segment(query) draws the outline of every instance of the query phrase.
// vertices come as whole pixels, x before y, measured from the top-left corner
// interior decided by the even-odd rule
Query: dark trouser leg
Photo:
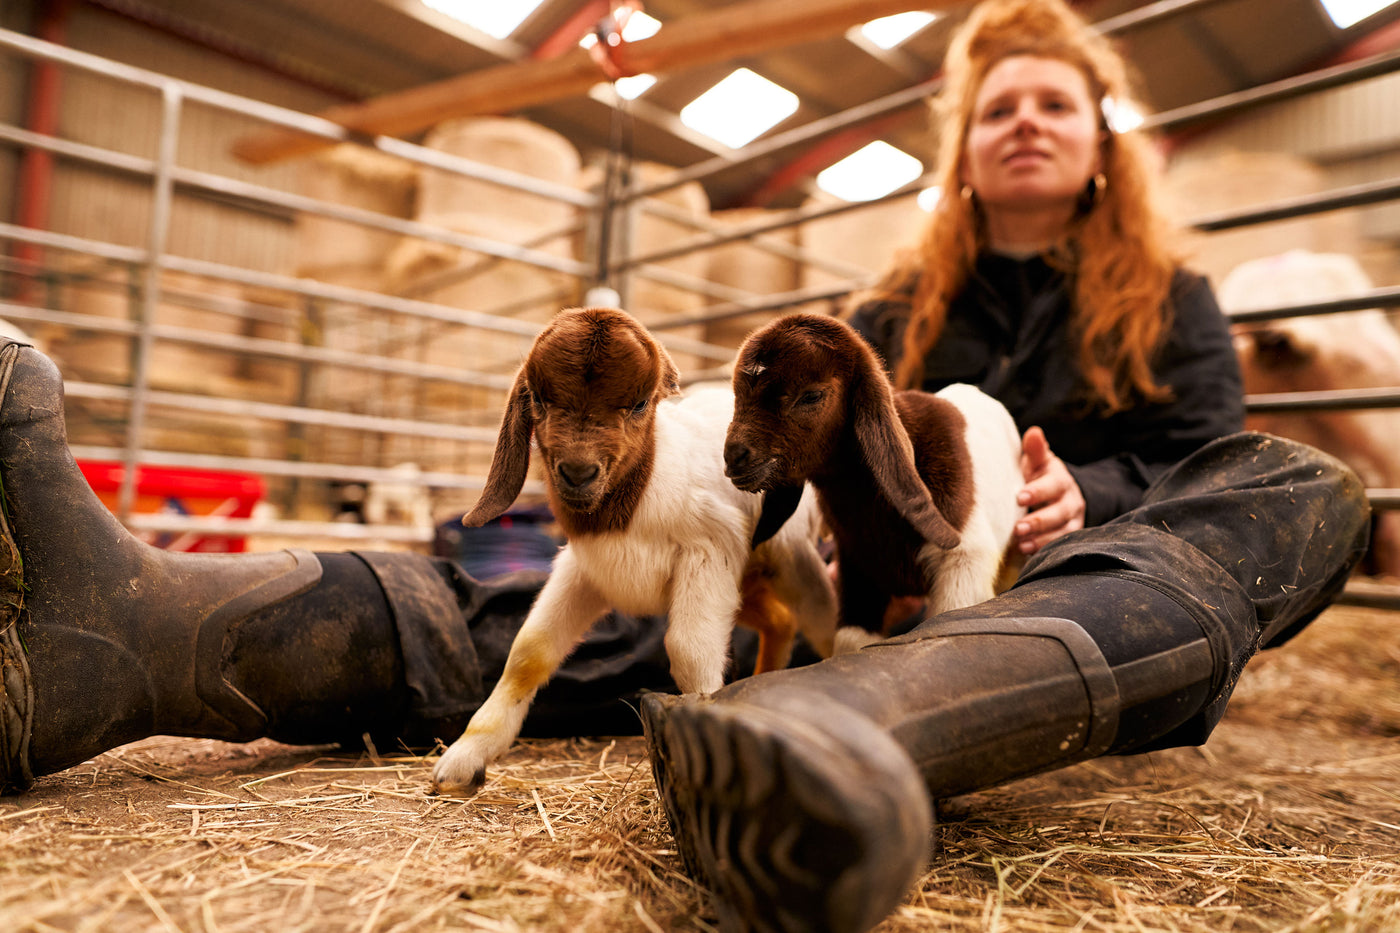
[[[750,678],[708,699],[650,698],[643,707],[658,785],[687,865],[717,893],[725,928],[861,930],[877,922],[896,905],[922,866],[924,851],[907,843],[910,833],[928,833],[929,798],[956,794],[1101,755],[1204,741],[1220,716],[1242,668],[1257,647],[1280,643],[1317,615],[1337,593],[1364,550],[1368,510],[1360,482],[1346,467],[1308,447],[1247,433],[1210,444],[1159,481],[1136,510],[1109,524],[1065,537],[1035,556],[1014,589],[982,605],[932,618],[904,636],[809,667]],[[859,737],[884,733],[901,753],[865,752]],[[790,838],[780,834],[790,824],[815,828]],[[848,841],[837,849],[820,842],[833,837]]]

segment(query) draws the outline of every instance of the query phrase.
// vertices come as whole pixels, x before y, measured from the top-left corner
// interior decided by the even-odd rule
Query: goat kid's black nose
[[[561,481],[569,487],[577,489],[587,486],[597,478],[599,471],[598,463],[560,462],[556,471]]]
[[[749,464],[752,454],[752,450],[740,442],[728,441],[724,449],[724,456],[727,472],[732,472],[742,469]]]

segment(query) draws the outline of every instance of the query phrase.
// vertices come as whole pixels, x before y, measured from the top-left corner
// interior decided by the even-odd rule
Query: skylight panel
[[[880,18],[868,22],[859,27],[859,31],[868,41],[882,49],[888,50],[900,44],[935,20],[936,14],[923,11],[910,11]]]
[[[1338,28],[1345,29],[1392,5],[1395,0],[1321,0],[1323,7]]]
[[[796,112],[800,101],[796,94],[746,68],[739,68],[683,108],[678,116],[685,125],[732,148],[740,148]]]
[[[866,201],[881,197],[919,178],[925,172],[920,160],[885,142],[876,140],[816,175],[817,185],[827,192],[847,201]]]
[[[1102,106],[1105,119],[1110,129],[1117,133],[1125,133],[1142,125],[1145,119],[1140,109],[1130,100],[1120,100],[1110,97],[1105,97],[1102,102]]]
[[[942,196],[942,190],[940,186],[932,186],[922,189],[916,198],[919,208],[926,212],[931,212],[934,210]]]
[[[634,100],[655,84],[657,79],[653,74],[644,73],[632,76],[625,76],[617,79],[612,83],[619,96],[627,100]]]
[[[512,0],[506,3],[499,0],[421,0],[426,6],[469,25],[497,39],[506,39],[541,4],[542,0]]]

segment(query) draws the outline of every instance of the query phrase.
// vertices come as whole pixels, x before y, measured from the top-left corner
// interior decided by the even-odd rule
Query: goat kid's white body
[[[1021,439],[1014,420],[1003,404],[971,385],[956,383],[935,393],[955,405],[966,418],[966,442],[973,468],[974,504],[957,546],[947,552],[929,545],[920,555],[921,563],[928,568],[930,581],[929,604],[930,615],[977,604],[993,597],[1000,568],[1012,539],[1015,525],[1026,513],[1016,502],[1016,494],[1024,484],[1020,466]]]
[[[576,536],[560,550],[548,578],[514,642],[502,678],[459,739],[443,754],[433,773],[436,784],[446,787],[479,783],[485,767],[506,751],[519,733],[533,696],[597,619],[611,608],[633,615],[668,615],[665,641],[674,680],[684,692],[710,693],[722,687],[732,628],[741,601],[740,581],[751,554],[750,542],[762,507],[762,496],[738,490],[725,476],[722,453],[727,426],[733,412],[733,394],[727,389],[705,387],[657,406],[655,457],[652,474],[626,531]],[[764,547],[777,569],[776,588],[781,596],[798,601],[793,607],[806,637],[829,651],[838,610],[816,546],[821,522],[813,491],[808,487],[797,511]]]

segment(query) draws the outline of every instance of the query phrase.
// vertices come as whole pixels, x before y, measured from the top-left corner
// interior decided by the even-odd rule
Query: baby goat
[[[931,614],[964,607],[992,597],[1015,523],[1024,512],[1014,501],[1022,482],[1019,461],[1021,446],[1016,426],[1004,406],[972,386],[957,384],[935,394],[916,391],[894,392],[875,354],[848,324],[822,315],[793,313],[751,334],[739,350],[734,377],[736,405],[724,452],[727,474],[740,489],[767,492],[770,502],[797,502],[804,480],[814,486],[836,543],[840,571],[841,651],[872,640],[858,631],[881,633],[884,610],[892,596],[928,596]]]
[[[722,686],[732,627],[741,612],[741,592],[755,597],[741,615],[751,624],[776,593],[793,611],[779,613],[781,626],[794,616],[816,651],[829,655],[835,630],[836,600],[816,546],[821,520],[814,493],[797,491],[796,513],[780,527],[760,520],[764,497],[739,490],[725,478],[721,454],[734,399],[727,387],[711,387],[679,398],[678,372],[669,357],[642,326],[621,310],[591,308],[562,311],[539,335],[513,383],[483,496],[463,523],[475,527],[501,514],[518,495],[527,473],[532,434],[543,462],[549,501],[567,540],[513,644],[502,677],[460,738],[447,749],[433,770],[433,787],[440,793],[469,797],[483,785],[486,767],[507,750],[518,734],[532,698],[594,622],[610,608],[637,615],[669,614],[665,643],[675,683],[685,692],[711,693]],[[761,664],[785,665],[792,629],[764,632],[759,624]]]

